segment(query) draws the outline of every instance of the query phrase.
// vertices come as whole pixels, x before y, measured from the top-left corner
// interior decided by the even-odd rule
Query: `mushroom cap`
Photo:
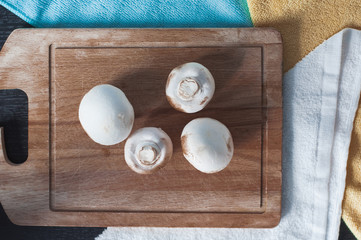
[[[184,157],[198,170],[205,173],[213,173],[221,171],[228,165],[232,158],[234,150],[233,141],[231,134],[227,127],[217,120],[209,118],[198,118],[189,122],[182,131],[181,140]]]
[[[128,137],[132,129],[134,121],[134,110],[131,104],[125,95],[120,89],[108,84],[94,86],[88,93],[86,93],[81,101],[79,108],[79,119],[82,126],[85,131],[92,140],[102,145],[113,145],[121,142]]]
[[[146,127],[137,130],[128,138],[125,144],[124,151],[125,160],[128,166],[134,171],[141,174],[149,174],[154,172],[165,166],[167,162],[171,159],[173,152],[173,146],[172,142],[170,138],[162,129],[153,127]]]
[[[166,88],[166,95],[169,102],[174,108],[180,111],[188,113],[194,113],[199,111],[203,109],[209,102],[212,98],[215,90],[215,85],[214,78],[206,67],[198,63],[190,62],[191,63],[186,63],[175,68],[171,72],[168,77]]]

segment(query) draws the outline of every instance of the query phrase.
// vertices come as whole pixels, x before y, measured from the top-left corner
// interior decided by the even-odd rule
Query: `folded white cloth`
[[[305,239],[309,240],[332,239],[337,239],[339,229],[341,213],[341,205],[345,186],[346,166],[353,122],[359,99],[361,82],[361,32],[353,29],[346,29],[333,36],[315,49],[292,69],[284,75],[283,92],[284,96],[283,153],[283,187],[282,216],[280,224],[272,229],[246,229],[190,228],[107,228],[97,239],[135,239],[139,240],[190,239],[288,239]]]

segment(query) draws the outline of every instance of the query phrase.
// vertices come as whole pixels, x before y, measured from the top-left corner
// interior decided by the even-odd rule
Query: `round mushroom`
[[[131,135],[127,140],[125,145],[124,152],[125,160],[128,166],[134,171],[141,174],[149,174],[154,172],[165,166],[172,156],[173,150],[173,146],[172,142],[170,138],[162,129],[153,127],[145,127],[138,130]]]
[[[94,87],[87,93],[83,97],[80,104],[78,113],[80,122],[83,128],[90,138],[97,143],[103,145],[113,145],[121,142],[128,137],[132,129],[134,121],[134,110],[131,104],[125,95],[120,89],[108,84],[103,84]]]
[[[199,111],[203,109],[209,102],[212,98],[215,90],[215,83],[213,77],[207,68],[200,64],[195,62],[191,62],[179,66],[173,69],[169,75],[166,86],[166,93],[167,99],[172,106],[177,110],[187,113],[194,113]]]
[[[188,123],[184,128],[182,132],[181,139],[182,148],[184,157],[198,170],[205,173],[214,173],[223,170],[231,161],[234,151],[233,140],[230,132],[226,126],[217,120],[209,118],[197,118]]]

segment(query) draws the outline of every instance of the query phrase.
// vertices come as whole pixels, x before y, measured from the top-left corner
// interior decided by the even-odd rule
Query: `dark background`
[[[10,160],[16,163],[20,163],[25,161],[27,157],[27,102],[26,95],[18,91],[14,91],[0,90],[0,126],[5,128],[4,130],[7,153]],[[87,228],[65,227],[25,227],[12,224],[6,215],[0,204],[0,239],[9,240],[21,240],[25,239],[30,240],[35,239],[39,240],[44,239],[48,240],[57,239],[72,240],[89,239],[93,239],[103,232],[104,228]],[[0,50],[7,38],[14,29],[21,28],[31,28],[32,26],[28,24],[1,6],[0,7]],[[340,228],[339,240],[350,240],[356,239],[342,220]]]

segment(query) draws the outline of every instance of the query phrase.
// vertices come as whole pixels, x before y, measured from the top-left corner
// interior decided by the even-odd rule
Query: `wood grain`
[[[273,227],[280,219],[281,201],[282,85],[281,76],[282,46],[279,34],[271,29],[254,29],[115,29],[111,30],[99,29],[43,29],[15,31],[5,44],[0,56],[1,89],[20,88],[29,95],[29,158],[23,165],[10,165],[0,152],[0,198],[5,210],[13,222],[24,225],[110,226]],[[159,126],[170,135],[175,146],[174,156],[169,164],[156,174],[146,176],[133,173],[124,162],[122,149],[124,144],[107,147],[97,145],[89,139],[81,128],[77,118],[77,109],[82,96],[92,87],[101,83],[110,83],[124,90],[134,107],[136,116],[135,129],[145,126]],[[229,127],[235,141],[235,156],[228,167],[220,173],[209,175],[198,172],[182,157],[179,138],[183,126],[191,119],[202,116],[214,117]],[[208,67],[216,79],[216,92],[214,98],[204,111],[196,114],[179,113],[170,107],[165,98],[164,91],[167,76],[173,67],[188,61],[196,61]]]

